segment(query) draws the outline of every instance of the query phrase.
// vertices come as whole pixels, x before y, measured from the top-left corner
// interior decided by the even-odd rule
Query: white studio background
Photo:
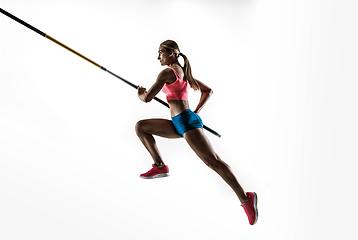
[[[352,222],[357,210],[356,176],[354,162],[357,158],[357,53],[357,1],[289,0],[261,1],[257,0],[167,1],[73,0],[50,1],[1,0],[0,7],[25,21],[131,82],[149,88],[162,68],[156,58],[159,44],[166,39],[175,40],[191,62],[194,76],[213,88],[214,94],[200,114],[205,124],[222,134],[221,140],[208,132],[207,135],[222,159],[230,165],[245,190],[258,192],[260,217],[256,226],[250,226],[235,194],[217,175],[200,161],[183,140],[157,139],[158,146],[171,170],[169,179],[141,180],[138,175],[150,169],[152,160],[136,136],[134,126],[138,120],[146,118],[170,118],[169,110],[154,101],[146,104],[138,100],[135,89],[2,14],[0,22],[0,239],[42,239],[224,239],[357,239]],[[191,91],[191,107],[195,108],[200,94]]]

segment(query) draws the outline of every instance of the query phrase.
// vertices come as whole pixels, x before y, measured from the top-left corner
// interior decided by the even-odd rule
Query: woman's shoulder
[[[176,77],[175,73],[174,73],[172,68],[169,67],[164,69],[159,73],[157,80],[159,81],[163,81],[170,84],[171,83],[175,82],[176,78]]]

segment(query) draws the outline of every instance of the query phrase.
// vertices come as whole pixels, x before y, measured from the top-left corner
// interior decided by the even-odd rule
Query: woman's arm
[[[194,112],[197,113],[199,113],[209,99],[210,97],[213,93],[212,89],[210,88],[206,85],[200,81],[199,80],[195,80],[198,82],[200,89],[201,93],[201,97],[197,106]]]
[[[140,86],[138,86],[138,96],[141,101],[146,102],[146,103],[151,101],[159,92],[163,87],[166,82],[170,82],[172,79],[174,75],[170,69],[164,69],[158,76],[156,81],[150,89],[146,93],[146,88],[144,88]]]

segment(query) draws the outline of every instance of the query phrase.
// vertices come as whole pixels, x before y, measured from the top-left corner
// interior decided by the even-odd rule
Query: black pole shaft
[[[117,75],[95,62],[81,54],[62,43],[46,34],[38,29],[20,19],[6,11],[1,8],[0,7],[0,12],[14,20],[32,30],[36,32],[46,38],[57,44],[75,54],[89,62],[107,72],[121,80],[136,89],[139,88],[134,84]],[[216,132],[208,127],[204,125],[203,128],[215,135],[219,137],[221,137],[221,135]],[[169,104],[160,99],[156,97],[153,99],[160,103],[169,108]]]
[[[0,12],[16,21],[25,26],[36,32],[41,35],[45,37],[46,35],[46,34],[34,27],[20,19],[4,10],[1,8],[0,7]]]

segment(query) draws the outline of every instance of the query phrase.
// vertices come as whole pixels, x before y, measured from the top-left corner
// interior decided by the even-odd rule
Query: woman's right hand
[[[138,96],[139,96],[143,95],[146,91],[146,88],[141,87],[143,86],[138,86],[137,90],[138,92]]]

